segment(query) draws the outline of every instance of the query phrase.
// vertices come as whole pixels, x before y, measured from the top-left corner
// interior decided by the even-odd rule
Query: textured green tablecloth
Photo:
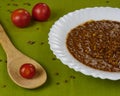
[[[90,76],[86,76],[81,73],[77,72],[76,72],[72,69],[69,68],[63,64],[55,57],[49,47],[48,42],[48,34],[52,25],[53,25],[55,21],[59,19],[62,16],[68,13],[69,12],[79,9],[89,7],[101,6],[120,7],[120,1],[118,0],[0,0],[0,21],[2,24],[11,40],[16,47],[17,48],[25,54],[31,57],[37,61],[46,69],[48,76],[47,82],[42,86],[36,89],[32,90],[25,89],[20,87],[13,83],[9,76],[8,75],[6,67],[6,55],[3,50],[1,46],[0,47],[0,96],[120,96],[120,80],[116,81],[106,80],[102,80],[98,78],[94,78]],[[47,3],[50,7],[52,12],[50,19],[46,22],[39,22],[33,21],[33,23],[29,27],[21,29],[14,26],[11,22],[10,15],[11,17],[11,12],[17,8],[26,8],[30,13],[34,4],[38,3],[39,2],[43,2]]]

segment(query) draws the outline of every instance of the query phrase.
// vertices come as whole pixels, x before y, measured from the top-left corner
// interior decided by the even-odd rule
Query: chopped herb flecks
[[[10,3],[8,3],[7,6],[10,6]]]
[[[30,6],[32,5],[28,2],[22,4],[29,6]]]
[[[12,13],[12,11],[8,9],[7,11],[10,13]]]
[[[43,45],[44,43],[45,42],[41,42],[40,45]]]
[[[7,86],[8,85],[3,85],[2,88],[6,88]]]
[[[70,78],[75,79],[76,77],[72,75],[71,74]]]
[[[60,74],[57,72],[54,74],[57,76]]]
[[[111,1],[106,1],[106,3],[109,3]]]
[[[60,82],[56,82],[56,85],[60,85]]]
[[[52,60],[56,60],[56,58],[52,58]]]
[[[13,6],[18,6],[18,4],[17,3],[13,3]]]
[[[68,83],[68,80],[63,81],[66,83]]]
[[[35,44],[35,41],[28,41],[27,43],[31,45]]]

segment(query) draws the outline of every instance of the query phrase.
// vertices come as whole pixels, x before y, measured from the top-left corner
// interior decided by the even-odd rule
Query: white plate
[[[83,23],[87,21],[92,19],[93,20],[101,20],[105,19],[110,20],[120,21],[120,9],[116,8],[106,7],[96,7],[92,8],[88,8],[77,10],[73,12],[71,12],[66,15],[65,15],[62,17],[57,21],[55,23],[50,30],[49,36],[48,41],[49,39],[50,48],[56,56],[56,57],[62,61],[62,63],[68,66],[70,67],[68,68],[72,68],[76,71],[78,71],[86,75],[89,75],[94,77],[98,77],[102,79],[105,79],[116,80],[120,79],[120,72],[108,72],[95,69],[94,69],[83,64],[76,60],[69,52],[66,47],[66,37],[68,33],[70,30],[78,25]]]

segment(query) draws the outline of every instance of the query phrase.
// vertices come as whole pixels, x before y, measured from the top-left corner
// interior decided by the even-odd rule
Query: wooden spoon
[[[42,85],[46,81],[47,77],[46,71],[44,69],[41,65],[29,57],[28,57],[20,52],[20,51],[17,50],[11,42],[10,39],[9,39],[1,25],[0,26],[0,42],[7,55],[7,67],[8,73],[12,80],[18,85],[24,88],[26,88],[31,89],[36,88]],[[34,65],[36,69],[36,73],[34,77],[31,79],[26,79],[21,76],[19,72],[20,68],[23,64],[25,64],[26,63],[30,63]]]

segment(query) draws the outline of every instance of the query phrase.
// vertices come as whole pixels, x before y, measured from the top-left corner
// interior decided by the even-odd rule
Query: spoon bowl
[[[13,45],[8,37],[5,32],[1,25],[0,26],[0,42],[2,46],[6,53],[7,57],[7,67],[8,73],[10,77],[13,81],[13,82],[22,87],[25,88],[31,89],[36,88],[40,86],[45,83],[46,79],[47,81],[47,76],[46,72],[42,66],[38,63],[36,61],[20,52],[19,50],[14,47],[14,45]],[[33,65],[35,67],[36,71],[36,73],[34,77],[30,79],[23,78],[20,74],[19,69],[20,71],[20,67],[24,64],[26,63],[29,63]]]
[[[22,57],[19,57],[9,62],[9,60],[7,66],[7,67],[9,75],[14,82],[18,85],[22,87],[31,89],[36,88],[40,86],[44,83],[45,83],[46,79],[46,73],[42,67],[37,62],[32,59],[25,56],[20,56]],[[36,72],[35,76],[31,79],[27,79],[22,77],[20,74],[19,70],[23,63],[24,64],[25,63],[30,63],[35,67],[36,71]]]

